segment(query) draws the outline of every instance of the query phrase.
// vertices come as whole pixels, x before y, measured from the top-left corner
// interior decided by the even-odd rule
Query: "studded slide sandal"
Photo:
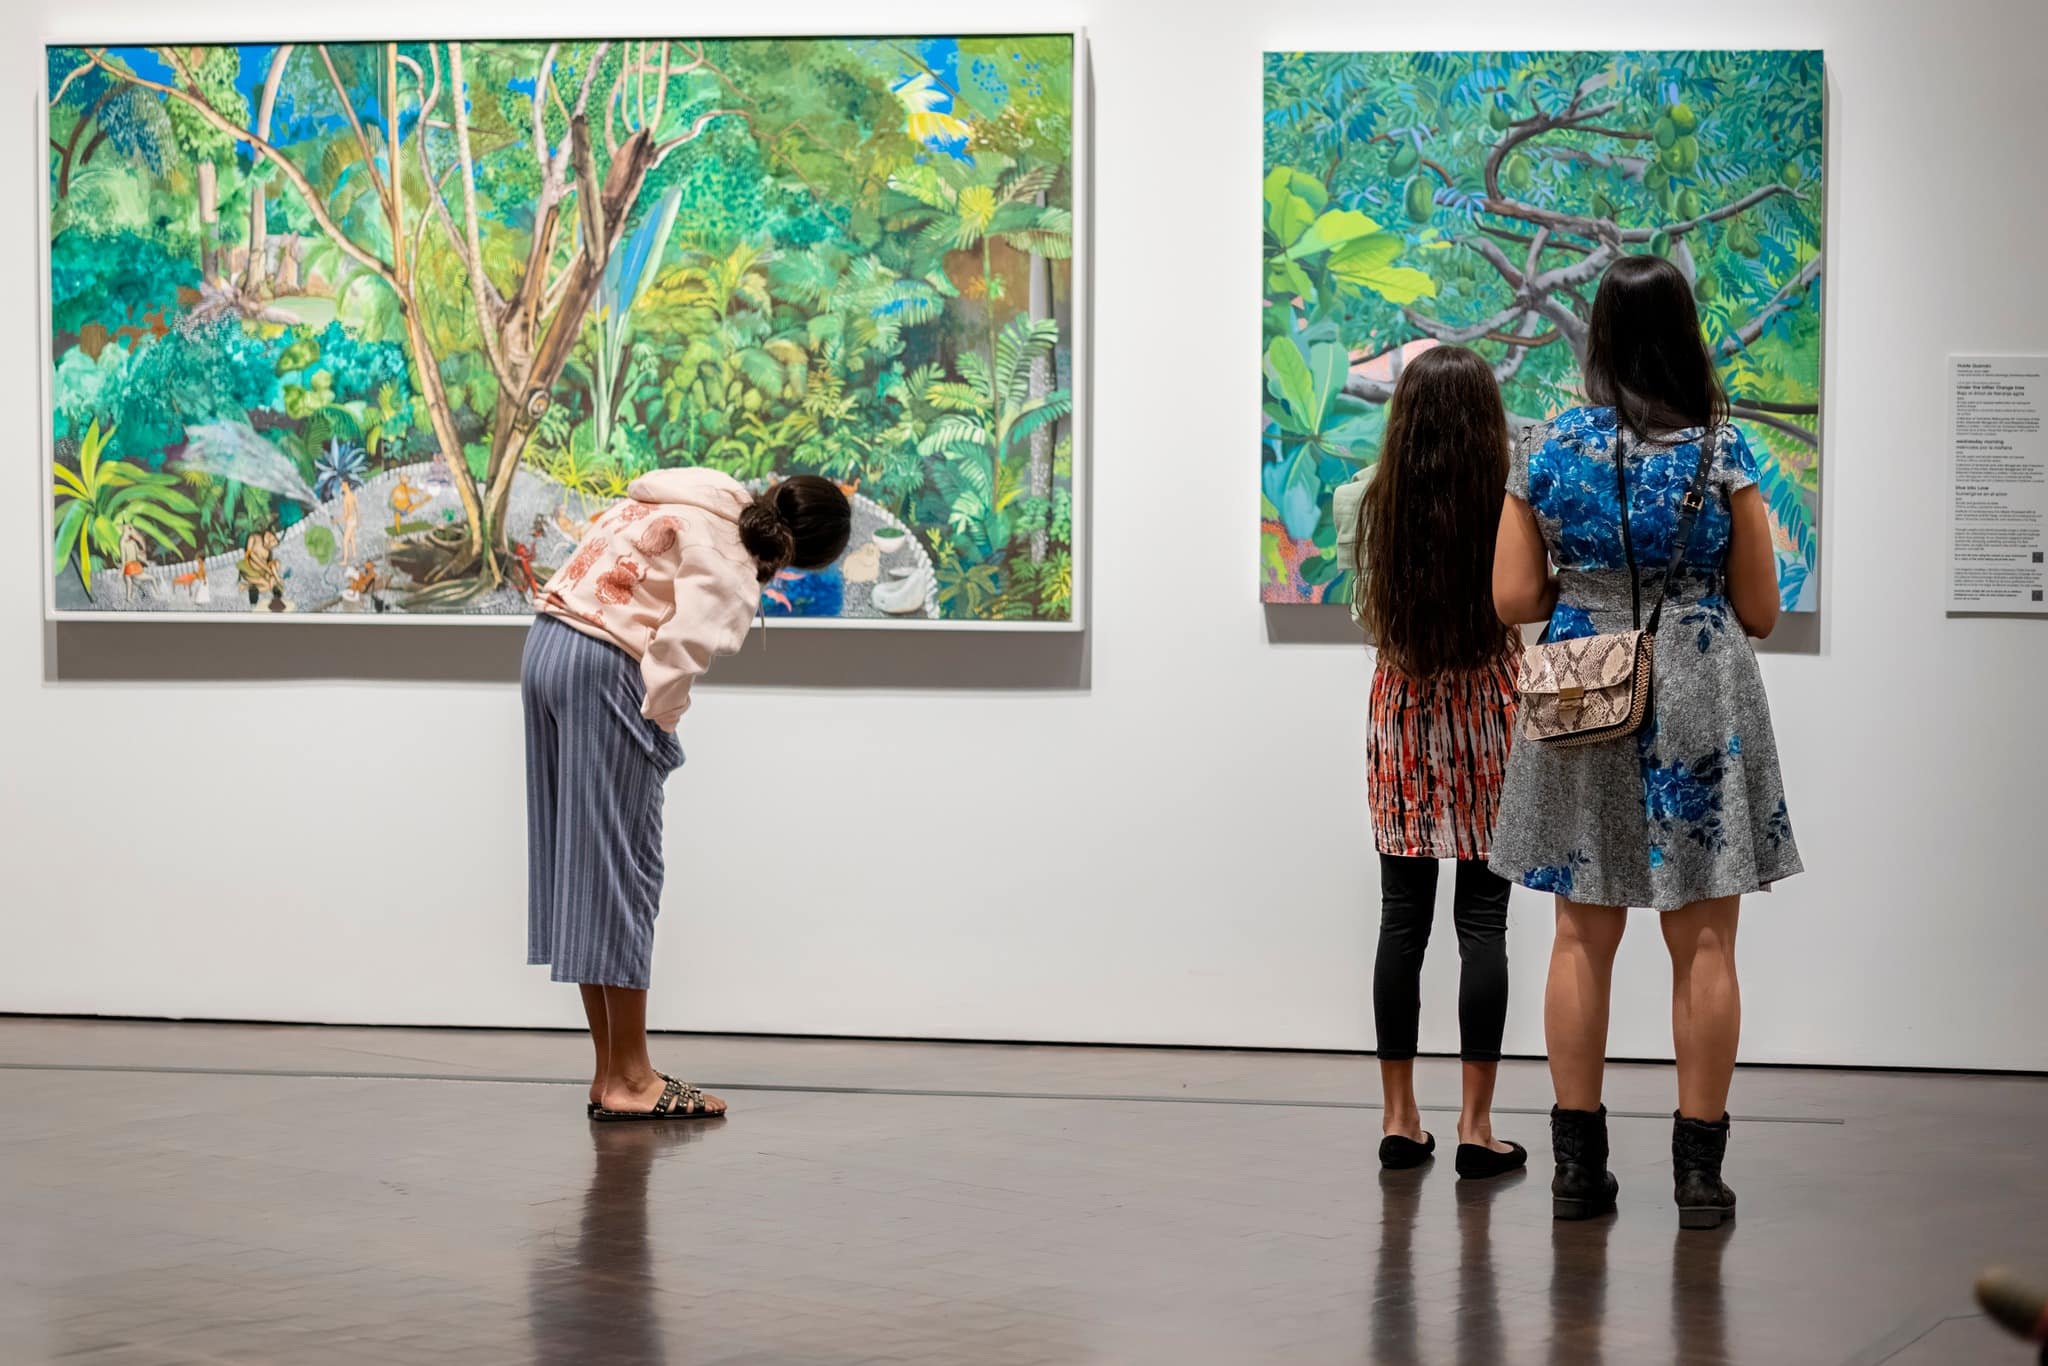
[[[722,1117],[723,1112],[709,1110],[704,1092],[698,1087],[684,1083],[666,1074],[657,1074],[662,1076],[666,1086],[649,1112],[626,1112],[594,1107],[589,1111],[589,1118],[595,1122],[632,1122],[698,1120]]]

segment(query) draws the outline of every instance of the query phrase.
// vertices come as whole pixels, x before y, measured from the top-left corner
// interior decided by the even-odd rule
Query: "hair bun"
[[[757,577],[760,582],[767,583],[794,558],[796,547],[794,534],[781,516],[774,502],[775,489],[755,498],[742,508],[738,518],[738,527],[742,544],[757,562]]]

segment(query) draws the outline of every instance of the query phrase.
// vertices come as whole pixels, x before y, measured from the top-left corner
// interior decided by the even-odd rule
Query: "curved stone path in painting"
[[[452,524],[460,520],[459,504],[445,470],[437,461],[425,461],[376,473],[358,488],[359,524],[353,564],[342,563],[339,500],[330,500],[282,533],[274,555],[286,572],[285,597],[291,615],[377,614],[371,601],[348,602],[342,594],[363,563],[372,562],[390,583],[378,591],[389,614],[405,615],[404,599],[415,587],[389,563],[391,548],[426,525]],[[272,615],[268,595],[252,609],[238,574],[240,549],[198,561],[150,566],[139,575],[125,578],[118,566],[102,566],[94,576],[95,600],[86,599],[75,572],[66,572],[57,583],[59,610]],[[512,541],[530,546],[542,581],[573,546],[579,523],[604,503],[572,494],[541,473],[527,469],[513,485],[510,506]],[[415,617],[479,616],[516,617],[531,613],[526,593],[507,585],[457,606],[410,614]],[[853,533],[846,559],[861,555],[882,527],[908,528],[871,499],[855,493]],[[906,533],[904,546],[879,562],[881,576],[899,568],[928,578],[932,563],[923,546]],[[871,602],[872,582],[846,582],[841,618],[886,618]],[[392,498],[402,480],[427,497],[402,514],[403,535],[394,539]],[[332,534],[335,550],[324,565],[307,547],[306,534],[317,526]],[[937,619],[936,586],[927,586],[921,609],[905,619]]]

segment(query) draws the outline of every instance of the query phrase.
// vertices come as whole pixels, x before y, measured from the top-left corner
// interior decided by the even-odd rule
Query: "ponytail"
[[[783,486],[775,485],[756,497],[742,509],[738,519],[738,526],[742,544],[757,563],[757,580],[765,585],[794,560],[796,548],[794,533],[781,515],[777,505]]]

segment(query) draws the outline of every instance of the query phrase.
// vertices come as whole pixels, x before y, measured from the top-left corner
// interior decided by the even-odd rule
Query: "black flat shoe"
[[[1379,1159],[1383,1168],[1399,1170],[1416,1167],[1432,1160],[1436,1145],[1434,1136],[1425,1132],[1424,1141],[1419,1143],[1400,1135],[1385,1135],[1379,1147]]]
[[[1508,1152],[1500,1152],[1484,1145],[1460,1143],[1455,1158],[1455,1168],[1460,1179],[1490,1179],[1525,1167],[1528,1153],[1523,1146],[1510,1140]]]

